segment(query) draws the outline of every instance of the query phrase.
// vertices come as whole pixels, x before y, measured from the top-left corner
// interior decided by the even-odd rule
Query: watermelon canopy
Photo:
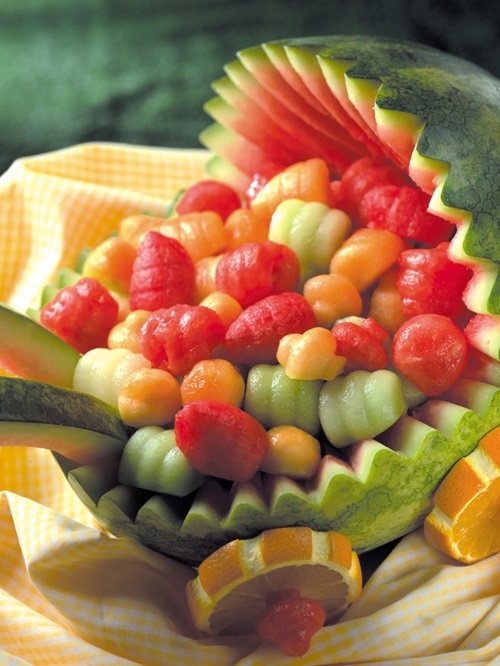
[[[207,103],[206,111],[216,121],[201,134],[200,141],[215,154],[208,167],[214,176],[220,175],[240,189],[270,161],[285,165],[314,156],[324,157],[337,177],[354,160],[366,154],[384,156],[402,167],[420,188],[432,195],[431,211],[456,223],[457,231],[450,248],[455,260],[470,265],[476,272],[465,297],[471,311],[492,315],[495,321],[500,313],[500,244],[498,240],[500,229],[500,81],[477,66],[433,48],[406,42],[362,36],[333,36],[276,41],[242,50],[225,69],[226,76],[212,84],[218,95]],[[500,331],[500,318],[492,328]]]

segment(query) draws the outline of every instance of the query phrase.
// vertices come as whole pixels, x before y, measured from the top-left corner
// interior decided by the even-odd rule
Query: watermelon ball
[[[142,241],[133,264],[130,286],[130,306],[132,311],[140,309],[153,311],[160,308],[167,308],[180,303],[191,303],[193,299],[195,290],[195,266],[190,256],[181,243],[175,238],[166,236],[156,231],[149,231]]]
[[[246,242],[234,250],[223,254],[217,264],[215,276],[216,286],[218,290],[228,294],[237,300],[243,308],[247,307],[268,296],[294,290],[299,282],[301,268],[299,260],[295,252],[286,245],[268,240],[263,242]]]
[[[176,443],[194,469],[202,474],[232,481],[245,482],[251,479],[259,469],[267,451],[268,442],[266,430],[257,420],[238,407],[214,400],[196,400],[185,405],[175,416],[174,429]]]
[[[211,211],[217,213],[224,221],[235,210],[241,206],[240,198],[234,189],[222,181],[207,179],[196,182],[185,190],[175,206],[175,213],[180,216],[186,215],[195,212]]]
[[[311,306],[301,294],[294,292],[286,292],[269,296],[246,308],[228,328],[225,335],[224,344],[227,355],[233,362],[246,364],[250,366],[262,363],[276,364],[277,360],[276,356],[280,341],[285,335],[293,333],[302,333],[318,324]]]
[[[106,347],[108,334],[117,321],[119,306],[108,290],[95,278],[86,277],[80,279],[74,284],[60,289],[52,300],[43,307],[40,313],[40,323],[46,328],[61,338],[82,355],[96,347]]]
[[[463,321],[469,314],[463,300],[463,293],[472,276],[472,270],[465,265],[452,262],[448,255],[449,242],[439,243],[436,248],[417,248],[403,251],[399,258],[399,268],[396,281],[397,288],[402,298],[402,311],[406,318],[425,313],[441,314],[450,317],[455,321],[459,320]]]
[[[389,359],[388,354],[382,342],[368,327],[348,321],[338,322],[333,328],[331,332],[336,342],[336,355],[347,358],[342,373],[347,374],[355,370],[362,370],[375,371],[387,367]]]
[[[406,238],[429,244],[435,244],[445,241],[450,238],[454,226],[448,221],[429,212],[430,196],[415,187],[409,186],[385,185],[372,188],[364,195],[362,200],[363,216],[368,227],[386,229]]]
[[[408,181],[402,172],[397,169],[391,162],[380,158],[366,156],[355,161],[345,170],[340,181],[335,181],[336,188],[335,206],[342,209],[354,220],[358,221],[362,224],[366,224],[363,202],[364,195],[376,186],[389,185],[403,185]]]
[[[450,318],[439,314],[422,314],[411,318],[400,326],[393,337],[391,352],[394,366],[421,391],[429,396],[438,396],[452,386],[464,371],[468,360],[468,344],[465,334]]]
[[[201,305],[195,306],[184,304],[178,304],[168,308],[161,308],[152,313],[142,326],[139,332],[139,344],[141,353],[151,362],[153,366],[170,372],[175,376],[182,376],[189,372],[197,362],[209,358],[214,348],[224,340],[225,326],[220,317],[214,310]]]

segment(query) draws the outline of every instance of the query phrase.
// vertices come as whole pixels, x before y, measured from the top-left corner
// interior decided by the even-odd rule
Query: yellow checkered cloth
[[[307,656],[293,661],[253,638],[208,638],[198,635],[190,623],[184,600],[184,587],[193,570],[125,539],[116,539],[101,530],[70,489],[50,453],[33,449],[0,448],[0,664],[48,666],[87,664],[94,666],[146,665],[150,666],[235,665],[239,666],[361,664],[424,666],[500,664],[500,554],[471,566],[460,565],[428,546],[420,530],[404,538],[369,579],[362,595],[337,625],[323,628],[315,637]],[[37,302],[40,286],[49,281],[60,266],[72,265],[81,247],[90,246],[109,235],[120,217],[143,210],[161,214],[177,191],[202,176],[206,153],[105,144],[86,144],[53,153],[19,160],[0,179],[0,299],[22,310]]]

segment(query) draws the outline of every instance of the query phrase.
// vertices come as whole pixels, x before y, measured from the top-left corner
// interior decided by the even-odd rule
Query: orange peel
[[[195,626],[200,630],[212,635],[256,634],[256,622],[266,607],[266,600],[275,592],[293,588],[298,590],[302,596],[320,602],[326,612],[326,623],[335,622],[360,595],[362,588],[362,576],[359,560],[348,538],[336,532],[317,532],[308,527],[288,527],[266,530],[254,538],[234,540],[223,546],[206,558],[199,567],[197,577],[188,583],[186,590],[187,603]]]

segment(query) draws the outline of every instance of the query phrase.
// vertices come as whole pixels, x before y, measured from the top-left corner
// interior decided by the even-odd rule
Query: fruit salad
[[[40,307],[26,315],[0,309],[3,375],[0,382],[3,413],[18,413],[28,393],[39,396],[33,416],[17,416],[6,437],[21,439],[33,423],[43,424],[40,446],[52,447],[75,492],[111,533],[129,536],[156,550],[201,568],[187,598],[202,630],[236,632],[244,625],[214,617],[214,607],[240,595],[239,587],[268,573],[243,566],[253,552],[266,553],[268,541],[287,554],[272,565],[289,570],[295,540],[306,545],[295,557],[306,566],[321,566],[325,580],[340,577],[349,587],[348,604],[360,593],[359,556],[425,525],[431,542],[462,561],[474,561],[462,548],[450,548],[455,528],[433,512],[434,493],[457,461],[474,470],[472,453],[495,461],[500,415],[498,260],[493,231],[498,228],[498,136],[500,104],[493,91],[486,101],[483,88],[499,86],[478,70],[427,48],[351,38],[278,42],[242,51],[214,87],[218,95],[206,105],[215,122],[200,137],[211,153],[205,178],[183,189],[161,217],[144,212],[123,217],[114,234],[82,252],[78,265],[62,269],[55,283],[44,287]],[[306,653],[309,639],[327,619],[314,594],[279,583],[279,594],[264,594],[250,626],[292,657]],[[478,143],[477,104],[493,109],[476,159],[463,149],[464,140]],[[300,643],[283,634],[292,618],[309,626]],[[328,558],[315,551],[312,533],[330,536]],[[440,93],[449,86],[458,92],[454,105]],[[447,510],[449,491],[441,491],[438,509]],[[450,130],[443,117],[449,112],[459,128]],[[474,179],[466,196],[464,174]],[[229,565],[227,578],[212,574]],[[432,76],[432,66],[440,70],[439,86]],[[25,341],[34,340],[27,358]],[[57,426],[69,426],[62,438]],[[472,174],[481,159],[488,163]]]

